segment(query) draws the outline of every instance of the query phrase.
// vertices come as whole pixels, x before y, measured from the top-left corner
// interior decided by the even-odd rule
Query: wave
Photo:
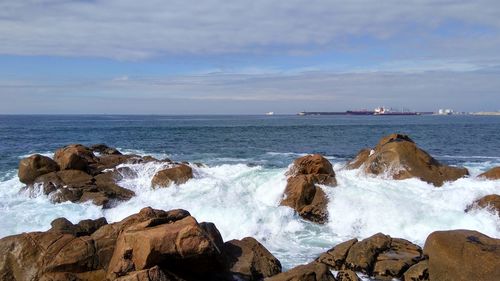
[[[343,163],[336,163],[334,167],[338,183],[337,187],[322,187],[330,200],[328,207],[330,218],[326,225],[317,225],[303,220],[290,209],[279,205],[286,183],[285,168],[276,168],[238,163],[221,164],[208,167],[197,167],[193,165],[194,178],[183,185],[166,188],[152,189],[150,183],[154,174],[166,166],[160,163],[151,162],[143,164],[125,164],[136,172],[137,176],[124,178],[119,184],[136,192],[137,196],[111,209],[104,210],[89,203],[83,204],[63,203],[53,205],[45,195],[21,192],[23,185],[18,180],[15,170],[9,171],[0,183],[0,237],[22,232],[48,229],[52,220],[58,217],[65,217],[75,223],[82,219],[104,217],[110,222],[118,221],[146,206],[162,209],[184,208],[200,221],[214,222],[225,240],[236,239],[252,236],[259,240],[282,262],[285,269],[310,261],[318,255],[338,243],[354,237],[361,239],[379,232],[407,239],[421,245],[431,231],[461,228],[478,230],[490,236],[500,238],[500,218],[486,210],[477,210],[464,214],[465,207],[478,198],[488,194],[500,193],[499,181],[478,180],[473,177],[461,179],[438,188],[416,179],[397,181],[382,177],[366,176],[358,170],[342,170]],[[486,164],[476,168],[485,170]]]

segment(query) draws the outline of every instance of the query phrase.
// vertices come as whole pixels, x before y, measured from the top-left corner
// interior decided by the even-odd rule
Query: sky
[[[461,1],[457,0],[351,0],[347,1],[328,0],[205,0],[195,1],[147,0],[2,0],[0,4],[0,114],[260,114],[270,111],[290,115],[301,111],[343,111],[353,109],[372,109],[379,106],[425,111],[436,111],[440,108],[451,108],[457,111],[500,111],[500,2],[496,0]]]

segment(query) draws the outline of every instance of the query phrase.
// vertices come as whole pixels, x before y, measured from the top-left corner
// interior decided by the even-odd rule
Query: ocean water
[[[361,239],[379,232],[407,239],[421,245],[431,231],[462,228],[476,230],[500,239],[500,218],[486,209],[463,213],[466,206],[476,199],[488,194],[500,194],[500,181],[479,180],[474,177],[487,169],[500,165],[500,117],[458,116],[124,116],[119,115],[75,116],[0,116],[0,237],[27,231],[48,230],[51,220],[63,216],[74,222],[89,218],[106,217],[109,222],[118,221],[146,206],[163,209],[184,208],[199,220],[214,222],[225,240],[236,239],[252,236],[262,242],[282,263],[285,269],[307,262],[338,243],[354,237]],[[46,196],[22,191],[23,184],[17,180],[17,166],[20,159],[34,153],[52,156],[54,150],[70,143],[94,144],[103,143],[119,148],[124,153],[134,153],[176,160],[205,163],[207,167],[194,167],[195,178],[182,185],[164,189],[151,190],[150,181],[155,172],[162,168],[161,164],[128,165],[139,173],[137,178],[125,178],[119,184],[135,191],[138,196],[111,209],[104,210],[91,204],[52,204]],[[446,164],[464,166],[469,169],[471,176],[437,188],[416,179],[397,181],[383,177],[367,176],[357,170],[344,170],[342,166],[362,148],[374,146],[381,137],[394,132],[409,134],[418,145]],[[330,221],[322,227],[303,220],[289,208],[278,205],[286,184],[285,172],[294,159],[309,153],[322,153],[334,164],[338,187],[323,187],[330,200],[329,207]]]

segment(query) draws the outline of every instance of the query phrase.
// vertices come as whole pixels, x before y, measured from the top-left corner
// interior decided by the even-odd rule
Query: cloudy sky
[[[341,111],[349,109],[373,108],[379,105],[425,111],[433,111],[444,107],[462,111],[500,111],[500,3],[496,0],[463,1],[459,0],[351,0],[347,1],[325,0],[211,0],[197,1],[145,0],[2,0],[0,6],[0,113],[81,113],[212,114],[251,114],[272,111],[279,113],[295,113],[299,111]]]

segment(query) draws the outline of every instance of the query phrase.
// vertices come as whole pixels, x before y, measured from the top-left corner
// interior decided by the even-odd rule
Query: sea
[[[31,231],[46,231],[54,218],[65,217],[75,223],[83,219],[105,218],[110,222],[116,222],[148,206],[165,210],[180,208],[188,210],[197,220],[214,222],[225,240],[254,237],[282,262],[284,269],[309,262],[338,243],[353,238],[363,239],[379,232],[409,240],[422,246],[430,233],[437,230],[472,229],[500,239],[500,219],[496,214],[484,209],[465,213],[464,209],[473,201],[487,194],[500,194],[500,181],[477,179],[477,175],[500,164],[500,116],[295,116],[291,115],[257,116],[241,116],[77,115],[0,115],[0,237]],[[193,166],[195,178],[184,184],[162,189],[151,189],[150,182],[154,173],[162,168],[161,164],[153,163],[128,165],[138,173],[138,178],[125,178],[119,184],[136,192],[137,196],[110,209],[103,209],[88,203],[81,204],[69,203],[52,204],[46,195],[26,191],[17,178],[18,163],[22,158],[38,153],[52,157],[56,149],[71,143],[89,144],[104,143],[123,152],[206,164],[201,167]],[[394,181],[387,176],[368,176],[357,170],[346,170],[343,166],[363,148],[375,146],[380,138],[391,133],[406,133],[422,148],[444,164],[467,167],[471,175],[438,188],[416,179]],[[286,185],[285,173],[294,159],[312,153],[321,153],[334,165],[338,187],[322,187],[329,198],[329,221],[322,226],[303,220],[288,207],[278,206]]]

